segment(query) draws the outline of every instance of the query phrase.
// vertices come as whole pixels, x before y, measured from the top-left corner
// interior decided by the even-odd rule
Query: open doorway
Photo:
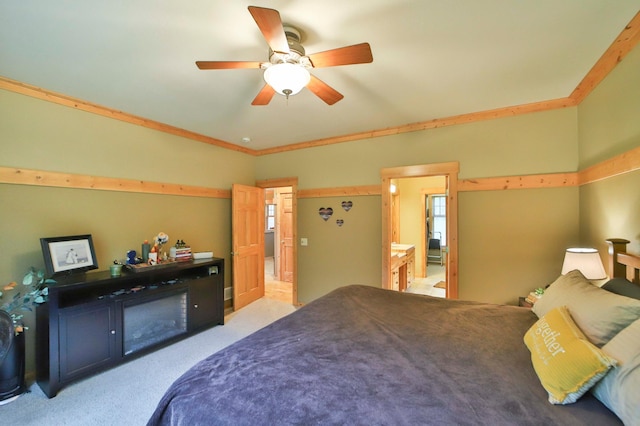
[[[264,258],[265,290],[265,297],[297,305],[297,250],[296,243],[297,227],[296,223],[297,189],[297,178],[283,179],[260,181],[256,185],[264,189],[265,201],[265,230]]]
[[[271,299],[292,303],[293,265],[293,248],[292,187],[287,187],[265,188],[265,297]]]
[[[447,247],[447,229],[446,207],[447,177],[443,175],[437,176],[422,176],[391,179],[392,207],[390,220],[392,229],[392,276],[395,280],[395,274],[407,274],[406,283],[397,286],[397,290],[445,298],[446,280],[446,265],[445,258]],[[405,261],[413,271],[405,271],[402,261]],[[397,260],[397,254],[404,255]]]
[[[458,162],[444,163],[390,168],[381,170],[382,182],[382,230],[383,234],[382,261],[383,288],[405,291],[414,282],[408,282],[409,279],[415,280],[433,275],[428,269],[429,253],[436,254],[429,249],[429,242],[433,237],[433,206],[429,196],[441,195],[445,197],[437,201],[445,201],[442,205],[445,213],[438,225],[445,227],[440,239],[440,260],[443,265],[433,266],[434,270],[441,267],[445,296],[449,298],[458,298],[457,238],[457,179],[459,167]],[[412,188],[410,184],[405,187],[404,182],[417,182],[418,188],[410,190],[414,195],[406,199],[423,206],[412,209],[411,218],[403,218],[403,200],[395,192],[404,187]],[[403,270],[398,268],[397,256],[409,259],[411,255],[415,256],[415,267],[414,278],[409,272],[407,281],[403,282]],[[433,185],[417,178],[438,177],[443,183]],[[409,229],[408,233],[402,229],[408,225]],[[420,225],[410,225],[417,222]],[[399,271],[401,278],[397,277]]]

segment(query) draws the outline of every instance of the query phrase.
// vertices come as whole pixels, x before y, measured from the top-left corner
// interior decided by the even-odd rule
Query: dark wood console
[[[36,308],[36,372],[38,384],[49,398],[54,397],[62,387],[78,379],[107,369],[177,341],[207,328],[224,323],[224,259],[213,258],[183,262],[135,273],[124,269],[120,277],[111,277],[108,271],[56,277],[57,283],[49,288],[48,301]]]

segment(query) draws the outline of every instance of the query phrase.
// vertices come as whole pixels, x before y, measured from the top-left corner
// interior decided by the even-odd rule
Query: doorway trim
[[[292,292],[292,305],[299,306],[298,295],[297,275],[298,265],[298,238],[297,215],[298,185],[298,177],[290,177],[288,178],[280,178],[261,180],[256,181],[256,186],[263,189],[270,188],[291,187],[292,197],[292,223],[293,253],[293,263]]]
[[[446,258],[447,271],[446,292],[446,298],[458,299],[458,184],[459,162],[446,162],[420,165],[385,168],[381,170],[382,218],[382,288],[389,289],[391,285],[391,267],[390,263],[391,253],[391,207],[392,209],[390,186],[391,179],[433,176],[445,176],[447,180],[447,242],[448,252]]]

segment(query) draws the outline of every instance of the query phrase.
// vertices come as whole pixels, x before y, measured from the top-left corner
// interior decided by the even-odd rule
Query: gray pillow
[[[639,319],[623,330],[602,348],[606,354],[618,360],[618,366],[614,367],[591,391],[599,400],[611,410],[627,425],[637,424],[640,420],[640,404],[637,399],[640,394],[640,320]]]
[[[602,288],[613,293],[636,299],[640,299],[640,285],[635,284],[623,278],[613,278],[603,285]]]
[[[575,322],[581,330],[594,345],[601,347],[614,337],[619,332],[640,317],[640,301],[612,293],[594,285],[585,278],[580,271],[574,270],[560,277],[546,289],[544,295],[533,306],[532,310],[540,318],[552,309],[561,306],[567,306]]]

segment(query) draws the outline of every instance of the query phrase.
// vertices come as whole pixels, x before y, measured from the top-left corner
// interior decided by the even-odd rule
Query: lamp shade
[[[607,278],[601,259],[597,250],[593,248],[570,248],[566,250],[562,270],[563,275],[573,270],[579,270],[588,280],[598,280]]]
[[[278,93],[285,96],[294,95],[301,91],[310,81],[310,75],[307,69],[302,66],[289,63],[279,63],[271,66],[264,71],[264,80]]]

